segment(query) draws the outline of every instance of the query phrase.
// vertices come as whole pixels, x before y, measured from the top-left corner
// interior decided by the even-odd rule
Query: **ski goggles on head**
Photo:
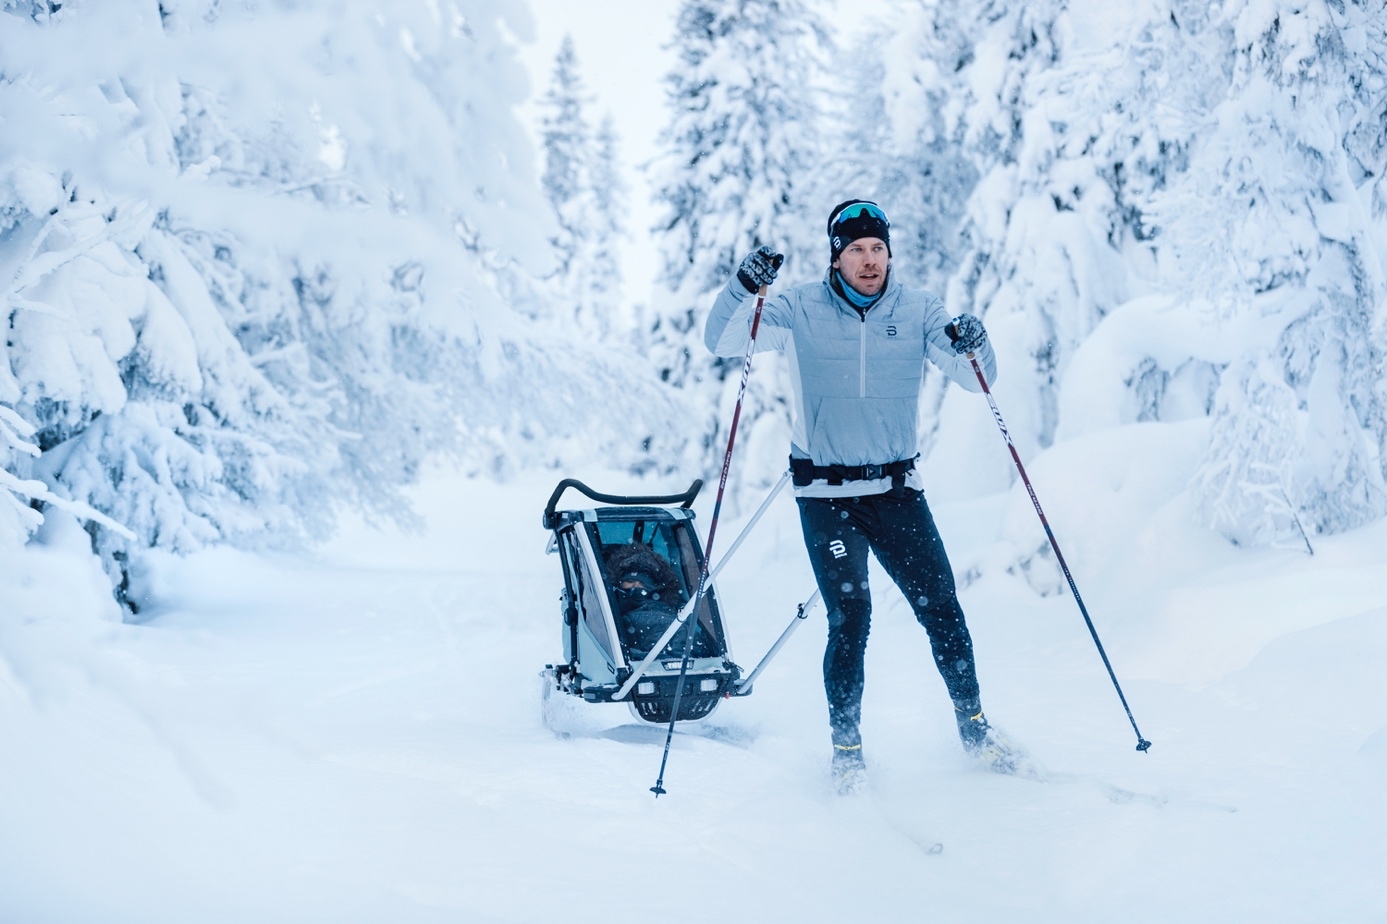
[[[890,228],[890,223],[885,214],[876,204],[868,202],[858,202],[846,206],[834,216],[831,225],[835,226],[850,219],[865,217],[881,221],[886,227]]]

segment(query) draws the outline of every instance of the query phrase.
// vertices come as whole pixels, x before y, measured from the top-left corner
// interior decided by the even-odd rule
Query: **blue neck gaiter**
[[[851,287],[842,277],[839,271],[833,270],[839,293],[855,307],[860,310],[865,310],[870,307],[885,294],[886,286],[884,285],[881,291],[872,296],[863,295]]]

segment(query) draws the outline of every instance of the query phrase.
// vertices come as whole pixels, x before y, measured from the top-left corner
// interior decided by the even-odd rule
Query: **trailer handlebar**
[[[600,503],[628,506],[658,506],[678,504],[684,508],[689,508],[692,504],[703,486],[703,479],[695,479],[689,489],[684,493],[675,495],[645,496],[627,496],[607,494],[595,491],[577,479],[564,479],[559,483],[550,497],[543,514],[543,528],[553,530],[557,525],[556,505],[567,489],[571,488]]]

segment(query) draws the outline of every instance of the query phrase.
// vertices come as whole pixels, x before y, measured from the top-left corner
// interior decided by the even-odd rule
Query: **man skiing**
[[[915,471],[919,395],[926,358],[966,390],[981,391],[965,353],[975,354],[990,385],[996,374],[995,357],[980,319],[967,314],[951,320],[939,299],[892,280],[889,221],[876,203],[852,199],[833,209],[827,222],[832,262],[822,282],[797,286],[765,302],[755,349],[784,351],[792,376],[795,409],[790,462],[806,545],[828,613],[829,634],[823,665],[833,747],[832,773],[840,791],[852,791],[866,779],[859,724],[871,606],[866,559],[869,548],[904,594],[929,637],[937,667],[952,698],[963,746],[1000,769],[1006,756],[983,716],[970,635],[956,595],[952,572]],[[716,300],[705,329],[705,344],[719,357],[743,357],[749,342],[755,292],[773,281],[783,258],[767,245],[747,256]]]

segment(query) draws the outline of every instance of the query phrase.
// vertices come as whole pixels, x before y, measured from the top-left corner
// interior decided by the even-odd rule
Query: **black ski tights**
[[[859,720],[864,679],[864,654],[870,628],[871,600],[868,582],[867,555],[869,548],[905,596],[928,635],[936,664],[955,704],[977,705],[979,696],[971,639],[956,595],[951,566],[922,493],[902,487],[889,493],[849,498],[798,498],[802,524],[812,566],[828,611],[829,633],[823,668],[834,745],[860,746]]]

